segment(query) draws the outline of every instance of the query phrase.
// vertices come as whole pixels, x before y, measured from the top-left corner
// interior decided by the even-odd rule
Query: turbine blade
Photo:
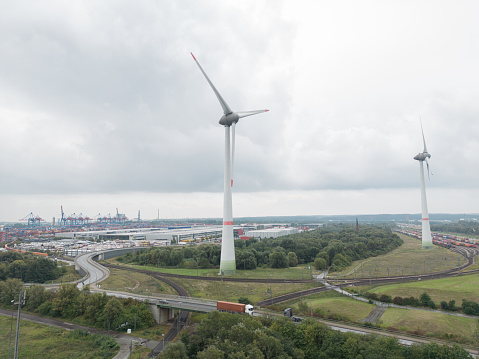
[[[427,158],[424,160],[426,161],[428,176],[429,181],[430,179],[430,169],[429,164]]]
[[[250,111],[238,112],[236,113],[240,116],[238,117],[241,118],[257,114],[262,113],[270,111],[266,109],[267,110],[260,110]]]
[[[420,121],[422,134],[424,146],[424,148],[423,152],[427,153],[427,149],[426,145],[425,138],[423,130],[421,115],[420,117]]]
[[[231,187],[233,187],[234,169],[235,148],[235,128],[236,124],[237,123],[233,122],[231,128],[232,126],[232,152],[231,171]]]
[[[226,102],[222,97],[213,84],[193,54],[191,53],[192,56],[194,60],[210,85],[218,99],[223,109],[225,115],[232,113],[232,111]]]

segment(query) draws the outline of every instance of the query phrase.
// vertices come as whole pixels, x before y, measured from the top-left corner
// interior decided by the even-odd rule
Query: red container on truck
[[[242,314],[245,313],[251,315],[253,315],[254,311],[254,307],[252,305],[246,304],[237,303],[221,301],[217,301],[217,310],[220,311],[225,311],[233,313],[238,313]]]

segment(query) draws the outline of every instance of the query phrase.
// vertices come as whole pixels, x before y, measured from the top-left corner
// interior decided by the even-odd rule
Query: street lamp
[[[11,342],[13,331],[13,314],[14,312],[12,308],[11,324],[11,328],[9,341],[8,358],[10,357],[10,352]],[[12,306],[14,305],[14,300],[11,300]]]

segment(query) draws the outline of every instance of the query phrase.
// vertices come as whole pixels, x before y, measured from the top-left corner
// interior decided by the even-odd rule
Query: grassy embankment
[[[82,337],[80,338],[69,335],[69,331],[57,328],[47,326],[21,319],[20,328],[19,357],[24,358],[43,358],[47,359],[52,358],[58,359],[81,358],[89,359],[100,358],[111,358],[118,353],[118,349],[100,352],[100,348],[92,342],[92,336]],[[10,334],[10,330],[12,322],[10,317],[0,316],[0,341],[1,345],[0,358],[7,358],[8,352]],[[16,318],[13,319],[13,334],[11,344],[10,357],[13,357],[15,342]]]
[[[461,305],[463,299],[477,301],[479,297],[479,274],[465,275],[425,281],[418,281],[378,286],[366,286],[360,288],[361,292],[367,292],[377,293],[378,295],[387,294],[393,298],[397,296],[406,297],[412,296],[419,298],[425,291],[438,306],[441,301],[446,301],[455,300],[457,307]]]
[[[272,279],[307,280],[311,279],[312,271],[310,265],[306,265],[280,269],[259,267],[253,270],[244,270],[238,269],[235,275],[230,275],[227,277],[240,278],[260,278],[267,279],[274,278]],[[157,268],[156,266],[145,266],[128,264],[124,264],[116,260],[116,258],[113,258],[106,261],[113,264],[120,265],[127,267],[142,269],[164,273],[194,276],[200,275],[198,276],[218,277],[219,269],[198,269],[194,268],[192,269],[164,267]]]
[[[406,332],[442,339],[449,340],[461,343],[476,344],[476,331],[478,328],[478,319],[468,318],[437,313],[428,311],[399,309],[395,308],[388,308],[381,318],[380,323],[380,327]]]
[[[456,253],[442,247],[436,246],[428,250],[422,250],[420,241],[416,239],[402,234],[398,234],[404,242],[401,246],[386,254],[353,262],[351,265],[342,271],[337,273],[338,278],[354,278],[354,271],[356,271],[356,279],[369,278],[370,274],[373,278],[378,276],[385,277],[388,275],[392,276],[420,274],[440,271],[458,267],[458,259],[461,265],[466,263],[465,258]]]
[[[146,274],[132,271],[115,269],[110,269],[110,276],[105,280],[99,283],[101,289],[127,292],[142,295],[167,294],[174,295],[178,294],[170,286],[161,281]]]
[[[75,265],[73,264],[70,265],[64,262],[59,262],[58,265],[66,268],[66,273],[62,276],[53,281],[53,283],[65,283],[72,282],[80,280],[80,279],[84,277],[78,273],[75,269]],[[48,282],[46,283],[52,283],[50,282],[52,281]]]
[[[324,318],[338,319],[350,322],[358,322],[367,317],[370,312],[375,308],[375,305],[355,300],[337,293],[336,291],[331,290],[329,291],[320,293],[303,298],[299,298],[278,304],[272,307],[282,311],[287,308],[292,308],[294,315],[309,315],[313,314]]]
[[[371,265],[372,276],[376,276],[375,268],[378,276],[387,276],[387,267],[391,275],[406,274],[414,274],[414,266],[416,262],[416,273],[424,273],[424,261],[426,261],[426,272],[457,268],[458,255],[446,249],[439,247],[426,251],[421,250],[419,240],[401,235],[404,242],[402,246],[387,254],[355,262],[340,274],[353,277],[355,267],[357,278],[361,277],[360,270],[362,262],[365,277],[369,277],[369,265]],[[411,333],[415,332],[419,334],[466,343],[474,343],[478,321],[472,318],[465,318],[415,309],[408,310],[388,308],[378,323],[380,327]],[[455,300],[459,307],[463,299],[478,301],[479,295],[479,274],[453,277],[437,280],[412,282],[379,286],[365,286],[359,288],[361,293],[368,291],[373,293],[404,297],[413,296],[419,298],[422,293],[427,292],[438,305],[442,301]],[[279,305],[279,309],[290,307],[298,313],[303,309],[303,314],[308,314],[311,308],[320,315],[328,318],[339,318],[353,322],[361,322],[375,306],[343,297],[336,293],[328,292],[311,296],[305,299],[286,302]],[[461,264],[465,263],[462,256]]]
[[[453,341],[460,343],[473,344],[476,342],[476,333],[479,323],[477,319],[454,316],[416,309],[412,309],[408,310],[404,309],[388,308],[376,324],[380,328],[387,329],[398,332],[402,332],[406,334],[413,334]],[[288,307],[293,308],[294,315],[309,316],[312,312],[315,317],[321,317],[327,319],[337,319],[349,322],[361,323],[375,307],[374,305],[342,296],[336,292],[330,291],[311,296],[305,299],[297,299],[282,303],[274,308],[282,310]]]
[[[240,271],[234,276],[242,278],[285,279],[284,283],[255,283],[225,282],[193,280],[178,278],[170,278],[184,287],[191,296],[208,299],[236,301],[241,297],[247,297],[254,303],[271,297],[270,288],[274,296],[316,287],[320,283],[290,283],[287,279],[301,279],[310,280],[312,271],[306,267],[295,267],[284,269],[258,268],[254,270]],[[170,287],[148,275],[128,271],[127,265],[124,270],[112,270],[109,278],[101,283],[101,289],[119,290],[146,295],[176,294]],[[145,266],[132,266],[136,268],[142,268],[154,271],[196,276],[196,270],[183,269],[160,268]],[[218,276],[218,269],[199,269],[197,273],[201,276]],[[122,264],[112,259],[108,261],[116,264]]]

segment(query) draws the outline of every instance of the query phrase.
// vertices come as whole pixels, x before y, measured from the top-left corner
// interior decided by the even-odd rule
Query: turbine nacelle
[[[232,126],[233,122],[234,123],[236,124],[239,120],[240,116],[239,117],[238,113],[232,112],[233,113],[226,114],[222,116],[219,122],[219,124],[223,125],[224,126]]]
[[[424,153],[420,153],[413,158],[416,160],[421,161],[425,161],[426,159],[431,157],[431,155],[427,152],[422,152]]]

